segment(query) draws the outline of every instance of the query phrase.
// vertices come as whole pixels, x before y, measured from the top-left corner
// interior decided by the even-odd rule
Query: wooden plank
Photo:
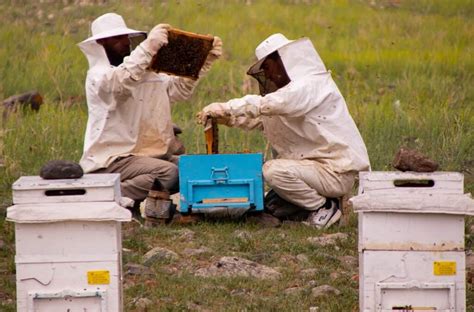
[[[206,204],[211,203],[239,203],[248,202],[248,198],[246,197],[241,197],[239,198],[214,198],[204,199],[203,198],[202,203]]]

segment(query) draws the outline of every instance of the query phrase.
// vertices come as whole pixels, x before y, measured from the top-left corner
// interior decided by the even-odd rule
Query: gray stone
[[[136,300],[135,305],[136,309],[140,312],[146,312],[151,311],[152,305],[153,307],[153,303],[150,299],[146,298],[140,298]]]
[[[336,295],[336,296],[341,294],[341,292],[337,289],[329,285],[322,285],[312,289],[311,292],[312,297],[316,298],[329,295]]]
[[[2,240],[0,240],[0,250],[2,250],[6,248],[6,245],[4,241]]]
[[[235,257],[223,257],[209,267],[198,269],[195,274],[196,276],[209,277],[221,276],[226,277],[253,277],[259,279],[277,279],[281,277],[281,273],[270,267],[262,265],[246,259]]]
[[[124,269],[125,275],[153,275],[153,274],[152,270],[148,267],[143,265],[131,263],[128,263],[124,265]]]
[[[173,251],[160,247],[155,247],[149,251],[144,255],[144,259],[143,264],[147,266],[151,266],[154,263],[159,260],[163,260],[174,261],[178,259],[180,259],[179,258],[178,254]]]
[[[338,259],[346,268],[351,269],[353,270],[358,268],[358,260],[356,257],[347,255],[346,256],[342,256],[338,257]]]
[[[178,235],[179,235],[178,239],[181,241],[191,241],[193,240],[195,236],[195,232],[191,230],[187,229],[183,229],[179,231],[178,230]]]
[[[311,280],[309,281],[308,282],[308,286],[311,287],[316,287],[317,283],[315,280]]]
[[[202,254],[211,253],[212,251],[212,250],[206,247],[201,247],[197,249],[189,248],[185,248],[182,253],[187,256],[197,256]]]
[[[305,269],[300,271],[300,275],[304,277],[313,277],[317,275],[318,271],[318,269],[314,268],[308,268],[310,269]]]
[[[297,294],[304,291],[305,289],[306,288],[302,287],[294,286],[296,287],[291,287],[284,290],[284,294],[289,295]]]
[[[252,239],[252,234],[247,231],[241,230],[237,230],[233,232],[233,236],[243,241],[248,241]]]
[[[82,177],[84,173],[82,167],[78,164],[74,162],[65,160],[52,160],[44,164],[40,171],[40,176],[44,179],[76,179]]]
[[[297,260],[302,263],[307,263],[309,262],[309,258],[304,254],[298,254],[296,257]]]
[[[334,245],[336,244],[338,240],[344,240],[348,239],[349,235],[345,233],[335,233],[333,234],[323,234],[323,236],[317,237],[311,237],[307,238],[308,242],[315,245],[319,246],[323,246]]]
[[[474,235],[474,224],[470,226],[469,231],[470,234]]]

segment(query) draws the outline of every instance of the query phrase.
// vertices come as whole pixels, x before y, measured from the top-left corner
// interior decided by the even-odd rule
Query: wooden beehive
[[[199,73],[206,59],[209,52],[212,48],[213,40],[212,36],[197,34],[176,29],[170,29],[168,32],[168,44],[162,47],[153,58],[150,68],[155,72],[159,72],[196,79],[199,77]]]

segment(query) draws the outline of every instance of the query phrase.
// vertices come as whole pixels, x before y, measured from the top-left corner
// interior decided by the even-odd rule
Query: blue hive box
[[[224,154],[202,155],[180,155],[179,164],[180,208],[181,213],[209,213],[224,209],[244,212],[248,210],[259,211],[263,211],[263,181],[262,174],[263,156],[260,152],[253,154]]]

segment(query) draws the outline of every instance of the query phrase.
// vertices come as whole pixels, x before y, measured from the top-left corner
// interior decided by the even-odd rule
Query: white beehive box
[[[351,199],[355,211],[359,213],[359,258],[360,284],[359,288],[360,311],[364,312],[381,311],[396,311],[404,307],[411,311],[466,311],[464,231],[464,215],[474,215],[474,203],[470,196],[463,194],[463,174],[448,172],[424,173],[380,172],[361,172],[360,177],[359,195]]]
[[[43,312],[66,311],[122,311],[121,234],[121,222],[131,220],[131,213],[117,204],[120,194],[119,174],[87,174],[79,179],[57,180],[45,180],[39,177],[22,177],[12,185],[14,205],[7,209],[7,220],[15,222],[17,299],[17,311],[39,311]]]

